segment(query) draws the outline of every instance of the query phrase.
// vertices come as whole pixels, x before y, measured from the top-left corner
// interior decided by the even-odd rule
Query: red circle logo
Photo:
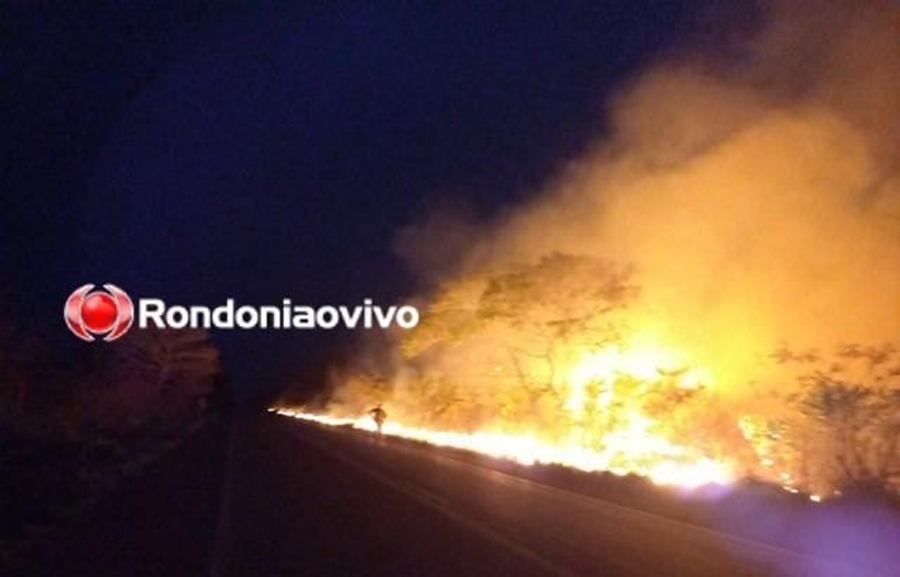
[[[88,342],[96,340],[94,335],[104,335],[103,340],[112,341],[121,337],[130,328],[133,321],[133,302],[123,290],[112,284],[103,284],[103,290],[92,291],[95,285],[86,284],[74,291],[67,299],[64,310],[64,319],[71,332],[80,338]]]

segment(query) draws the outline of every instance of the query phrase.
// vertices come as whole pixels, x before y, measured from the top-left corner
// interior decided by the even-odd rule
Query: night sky
[[[13,3],[4,7],[1,22],[0,103],[3,166],[0,176],[0,291],[19,328],[42,331],[53,348],[90,347],[68,336],[60,314],[64,299],[76,287],[87,282],[119,284],[134,296],[158,296],[180,304],[220,304],[228,296],[255,305],[290,297],[297,303],[358,303],[365,295],[392,302],[415,291],[414,280],[392,247],[397,232],[441,201],[464,205],[484,219],[526,196],[603,130],[602,98],[619,82],[666,49],[689,27],[696,30],[702,9],[690,2],[578,2],[540,9],[508,4],[443,3],[443,8],[402,9],[332,3],[229,7],[182,2],[120,3],[100,9],[77,3]],[[282,384],[315,352],[347,336],[257,331],[216,333],[235,383],[244,397]]]

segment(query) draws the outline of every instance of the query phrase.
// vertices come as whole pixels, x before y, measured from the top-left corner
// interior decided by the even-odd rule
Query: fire
[[[390,415],[383,428],[384,434],[439,446],[466,450],[513,461],[523,465],[554,464],[589,472],[609,472],[617,475],[636,474],[660,485],[692,489],[709,484],[726,485],[739,478],[738,464],[722,458],[716,459],[688,443],[674,442],[671,424],[666,421],[674,405],[659,394],[674,391],[678,394],[698,393],[712,381],[709,372],[691,367],[686,353],[649,338],[646,334],[593,350],[578,344],[557,350],[557,371],[546,382],[543,397],[553,399],[553,404],[535,408],[535,412],[521,420],[502,413],[484,421],[452,422],[443,417],[427,417],[427,388],[419,396],[408,392],[388,402]],[[366,391],[354,391],[353,398],[364,399],[359,406],[331,406],[325,415],[282,407],[272,409],[279,414],[331,426],[348,426],[367,431],[376,431],[375,423],[367,416],[355,417],[372,398]],[[547,374],[539,363],[524,358],[516,368],[534,374]],[[507,372],[501,365],[492,367],[491,378],[502,380]],[[526,390],[530,383],[514,380],[512,390]],[[528,401],[512,395],[513,406],[519,408]],[[663,409],[653,409],[652,399],[658,399]],[[506,394],[498,390],[492,400]],[[468,381],[460,375],[462,385]]]
[[[599,382],[608,384],[603,394],[597,396],[596,400],[602,407],[608,407],[613,399],[614,384],[617,378],[624,376],[652,384],[668,374],[674,378],[678,387],[688,390],[696,389],[712,381],[708,371],[687,368],[686,357],[669,349],[654,345],[624,347],[608,347],[594,353],[584,353],[569,372],[567,379],[571,392],[566,402],[566,408],[575,413],[584,409],[588,394],[586,390],[590,384]]]
[[[354,418],[380,401],[388,407],[387,434],[476,451],[525,463],[556,463],[584,470],[642,474],[658,483],[690,487],[748,477],[821,500],[857,484],[895,489],[899,457],[894,431],[900,358],[878,346],[895,341],[900,325],[900,179],[897,175],[900,78],[896,73],[900,38],[886,13],[852,10],[849,4],[810,23],[802,11],[773,9],[772,26],[749,39],[737,62],[665,60],[635,77],[605,105],[604,135],[524,201],[477,222],[438,213],[404,231],[398,247],[429,290],[416,296],[422,304],[421,323],[411,331],[394,333],[334,370],[325,402],[327,416],[284,410],[293,416],[371,430],[371,422]],[[861,362],[868,373],[846,378],[839,369]]]
[[[656,484],[690,489],[712,484],[724,485],[733,481],[737,476],[728,464],[707,458],[692,456],[690,451],[649,433],[646,429],[648,421],[636,420],[633,427],[609,436],[611,450],[599,451],[577,446],[559,446],[542,442],[533,436],[483,432],[472,433],[430,430],[426,428],[409,427],[390,421],[383,426],[383,434],[443,447],[455,448],[513,461],[523,465],[552,464],[570,467],[587,472],[605,471],[618,475],[633,473],[647,478]],[[272,408],[273,412],[292,418],[310,421],[329,426],[347,426],[372,432],[376,429],[374,422],[366,417],[356,418],[340,417],[297,411],[287,408]]]
[[[645,380],[658,379],[661,373],[670,372],[682,372],[681,368],[685,363],[683,357],[661,347],[655,346],[644,346],[642,347],[630,347],[624,351],[618,348],[606,348],[594,353],[586,354],[575,365],[570,374],[570,383],[581,386],[594,379],[611,380],[618,374],[624,374]],[[696,387],[703,375],[698,371],[678,376],[685,387]]]

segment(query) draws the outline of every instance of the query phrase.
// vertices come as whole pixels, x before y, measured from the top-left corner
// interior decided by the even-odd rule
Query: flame
[[[559,446],[543,442],[530,435],[475,432],[432,431],[426,428],[409,427],[390,421],[383,425],[383,434],[439,446],[466,450],[498,458],[510,460],[523,465],[552,464],[565,466],[588,472],[606,471],[620,476],[631,473],[645,477],[658,485],[691,489],[706,485],[726,485],[736,479],[735,473],[728,464],[703,457],[695,457],[686,449],[648,432],[649,419],[636,419],[629,428],[609,435],[607,441],[612,450],[599,451],[573,445]],[[332,416],[293,410],[289,408],[273,408],[269,410],[284,416],[331,426],[347,426],[372,432],[376,430],[375,423],[367,417],[353,418]]]
[[[645,333],[618,345],[591,350],[574,347],[559,355],[568,361],[561,367],[558,385],[562,393],[559,426],[543,426],[502,417],[466,431],[463,426],[442,422],[444,430],[404,424],[405,419],[418,421],[416,409],[404,412],[399,405],[382,428],[384,434],[438,446],[466,450],[512,461],[523,465],[554,464],[589,472],[607,472],[619,475],[636,474],[660,485],[691,489],[706,485],[727,485],[738,478],[737,464],[724,459],[714,459],[694,447],[674,442],[661,433],[667,424],[648,415],[643,405],[644,395],[665,384],[689,391],[712,384],[710,372],[691,367],[687,353],[676,348],[665,346]],[[355,417],[353,408],[330,407],[327,415],[284,407],[272,407],[272,411],[284,416],[310,421],[329,426],[347,426],[373,432],[377,427],[369,416]]]
[[[645,380],[657,380],[662,373],[679,371],[686,363],[683,355],[657,345],[644,345],[636,344],[624,349],[617,347],[608,347],[592,353],[585,353],[570,371],[570,382],[576,385],[583,386],[591,380],[599,379],[609,381],[622,374]],[[695,387],[702,378],[701,371],[689,371],[690,375],[679,375],[685,386]]]
[[[650,383],[658,381],[665,375],[673,375],[679,387],[686,389],[696,389],[712,381],[708,371],[690,368],[684,354],[658,345],[633,343],[627,347],[607,347],[599,351],[583,353],[570,370],[567,378],[571,391],[565,406],[571,411],[576,412],[583,410],[588,394],[586,390],[591,382],[601,382],[609,385],[596,399],[601,407],[608,407],[613,399],[613,384],[618,378],[623,376]]]

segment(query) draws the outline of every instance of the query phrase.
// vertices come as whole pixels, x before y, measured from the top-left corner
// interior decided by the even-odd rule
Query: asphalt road
[[[235,444],[230,485],[229,524],[222,529],[214,576],[283,574],[402,575],[623,575],[732,576],[783,575],[791,577],[853,575],[851,571],[767,545],[736,538],[559,489],[457,459],[442,452],[357,431],[329,428],[273,416],[253,423],[254,434],[242,435]]]
[[[96,513],[57,539],[32,575],[150,576],[205,575],[213,577],[313,575],[477,575],[732,576],[776,575],[785,577],[862,575],[777,548],[732,537],[513,476],[456,458],[449,453],[356,431],[323,427],[272,415],[255,416],[239,419],[230,429],[201,433],[150,475],[105,504]]]

